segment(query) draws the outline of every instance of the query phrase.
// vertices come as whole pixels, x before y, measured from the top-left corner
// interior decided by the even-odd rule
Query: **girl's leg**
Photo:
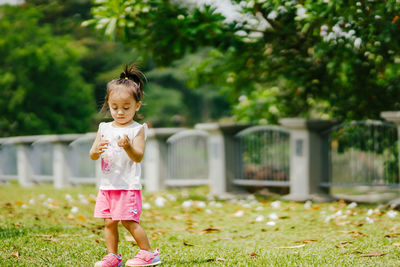
[[[111,219],[105,218],[107,219],[104,219],[105,226],[104,233],[106,246],[109,253],[117,254],[118,248],[118,225],[119,221],[114,221]]]
[[[138,245],[141,250],[145,250],[151,252],[151,248],[146,234],[144,230],[138,222],[132,221],[123,220],[121,221],[123,225],[132,235],[136,241]]]

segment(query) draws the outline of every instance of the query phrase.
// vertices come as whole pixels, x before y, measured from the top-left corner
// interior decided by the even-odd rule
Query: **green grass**
[[[386,234],[400,232],[400,214],[393,218],[388,217],[386,208],[381,208],[368,217],[375,221],[371,223],[366,223],[368,209],[376,209],[377,205],[359,205],[353,209],[348,209],[345,202],[313,204],[307,209],[303,203],[281,201],[281,207],[275,210],[270,203],[276,200],[257,196],[255,200],[245,198],[232,201],[207,201],[208,188],[204,187],[190,189],[172,190],[156,194],[144,194],[144,202],[151,204],[151,208],[142,212],[141,223],[147,232],[153,248],[160,247],[164,266],[400,266],[400,247],[393,244],[400,242],[400,235],[389,238]],[[93,218],[94,203],[84,204],[79,201],[78,194],[83,194],[87,200],[98,192],[94,186],[82,186],[59,190],[47,185],[24,188],[14,184],[0,186],[0,266],[91,266],[106,253],[102,230],[102,220]],[[129,233],[120,225],[120,236],[119,251],[126,261],[138,252],[138,246],[124,237]],[[270,213],[276,213],[279,217],[275,226],[267,225]],[[154,203],[159,195],[167,199],[164,207],[157,207]],[[366,257],[361,255],[373,252],[386,253],[382,256]],[[182,202],[193,199],[193,205],[186,209],[182,207]],[[326,217],[339,211],[343,214],[327,222]],[[203,208],[195,206],[200,201],[204,201],[207,207]],[[65,194],[70,194],[75,201],[71,203],[66,199]],[[232,216],[239,211],[243,211],[245,215],[237,217]],[[259,222],[255,219],[262,214],[266,219]],[[77,207],[79,211],[71,214],[72,207]],[[350,242],[341,247],[336,247],[345,241]],[[209,228],[218,230],[204,231]],[[33,198],[34,204],[28,203]]]

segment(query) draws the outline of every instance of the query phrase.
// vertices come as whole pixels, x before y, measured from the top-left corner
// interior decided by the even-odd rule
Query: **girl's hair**
[[[143,81],[145,78],[144,74],[138,69],[136,63],[129,65],[125,65],[124,71],[120,74],[120,78],[114,79],[107,83],[107,91],[105,96],[105,100],[101,109],[100,112],[107,110],[109,97],[112,91],[117,90],[123,90],[121,89],[127,90],[131,93],[136,102],[142,101],[144,92],[143,91]]]

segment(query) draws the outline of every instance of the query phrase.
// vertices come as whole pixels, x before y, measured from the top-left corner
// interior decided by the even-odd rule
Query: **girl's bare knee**
[[[122,220],[121,222],[124,227],[127,228],[132,227],[130,226],[137,227],[138,225],[138,223],[136,221],[130,220]]]
[[[109,228],[116,227],[118,225],[119,221],[115,221],[111,219],[106,219],[104,220],[105,226],[105,227]]]

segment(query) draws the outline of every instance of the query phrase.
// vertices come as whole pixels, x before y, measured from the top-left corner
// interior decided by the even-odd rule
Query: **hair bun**
[[[127,76],[128,75],[124,72],[123,71],[120,75],[120,79],[126,79],[124,78],[129,79]]]

